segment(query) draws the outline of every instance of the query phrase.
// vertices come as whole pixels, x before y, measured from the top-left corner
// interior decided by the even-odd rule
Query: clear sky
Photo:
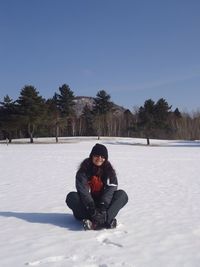
[[[7,94],[14,100],[18,98],[21,89],[26,85],[34,85],[44,98],[52,97],[62,84],[68,84],[76,96],[95,96],[98,91],[103,89],[111,95],[111,100],[118,104],[130,109],[134,107],[143,105],[145,100],[150,98],[155,101],[162,97],[166,99],[173,109],[177,107],[182,111],[193,111],[200,110],[200,0],[83,0],[0,0],[0,100]]]

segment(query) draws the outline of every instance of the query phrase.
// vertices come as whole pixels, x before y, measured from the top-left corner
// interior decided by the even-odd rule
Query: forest
[[[68,84],[64,84],[58,88],[58,92],[55,92],[52,98],[46,99],[42,97],[37,89],[32,85],[25,85],[21,90],[19,96],[16,100],[11,99],[7,94],[0,103],[0,140],[7,140],[10,144],[13,139],[24,138],[30,138],[30,143],[34,143],[34,137],[55,137],[55,142],[59,142],[59,137],[70,136],[96,136],[99,138],[102,136],[146,138],[148,146],[151,138],[162,139],[173,139],[196,140],[200,140],[200,112],[197,111],[192,114],[180,112],[178,108],[172,110],[172,106],[162,97],[156,102],[151,99],[147,99],[141,107],[135,107],[133,111],[120,107],[111,101],[111,96],[104,90],[99,90],[94,98],[90,97],[90,102],[84,104],[79,113],[77,111],[76,97]]]

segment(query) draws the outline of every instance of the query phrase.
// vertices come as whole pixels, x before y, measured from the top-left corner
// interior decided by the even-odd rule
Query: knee
[[[128,196],[126,192],[123,190],[121,189],[116,191],[117,195],[117,198],[120,198],[121,200],[124,204],[125,205],[128,201]]]
[[[74,203],[78,196],[78,193],[76,192],[71,192],[67,194],[66,199],[65,201],[68,207],[71,207],[72,203]]]

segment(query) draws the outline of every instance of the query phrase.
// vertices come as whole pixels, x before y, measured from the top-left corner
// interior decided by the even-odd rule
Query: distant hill
[[[74,100],[75,104],[74,108],[77,116],[81,116],[83,110],[86,105],[92,110],[92,109],[94,105],[94,99],[93,97],[81,96],[76,96]],[[125,112],[126,109],[114,103],[113,104],[113,113],[116,115],[120,115]]]

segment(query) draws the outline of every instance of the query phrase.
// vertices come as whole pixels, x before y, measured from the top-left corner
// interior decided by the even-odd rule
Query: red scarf
[[[92,176],[90,180],[88,182],[89,188],[90,186],[91,194],[97,195],[98,196],[103,188],[103,183],[100,177],[98,176]]]

